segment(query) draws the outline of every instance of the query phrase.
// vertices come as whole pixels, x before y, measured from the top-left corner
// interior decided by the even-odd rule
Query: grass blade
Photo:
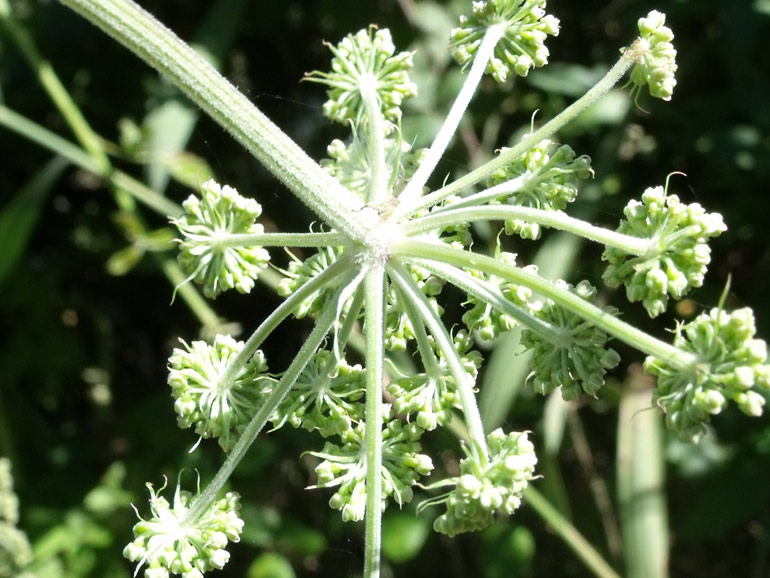
[[[652,408],[652,390],[647,381],[647,377],[637,370],[630,378],[621,400],[618,428],[617,480],[619,505],[626,563],[626,578],[667,578],[669,538],[664,487],[664,440],[661,414]]]

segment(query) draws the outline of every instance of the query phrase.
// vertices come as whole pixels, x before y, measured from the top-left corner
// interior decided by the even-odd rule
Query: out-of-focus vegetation
[[[174,251],[165,215],[130,200],[122,185],[55,157],[51,138],[20,127],[17,114],[70,141],[76,140],[43,85],[48,61],[111,156],[112,165],[178,203],[211,174],[259,200],[277,230],[306,230],[312,218],[249,155],[138,60],[86,22],[55,3],[16,0],[0,31],[0,454],[10,459],[20,505],[18,527],[28,535],[36,559],[29,569],[39,577],[128,577],[134,571],[120,555],[135,519],[129,503],[144,507],[146,481],[159,485],[187,467],[209,480],[223,458],[214,442],[188,454],[196,439],[176,426],[164,370],[176,336],[192,339],[223,324],[249,332],[279,300],[268,286],[246,299],[223,294],[209,310],[180,296],[172,303]],[[654,8],[665,11],[679,52],[678,86],[670,104],[642,97],[637,105],[619,88],[560,135],[576,150],[593,158],[597,176],[577,200],[577,213],[613,228],[628,198],[662,182],[672,170],[687,173],[671,180],[675,194],[723,214],[730,230],[713,243],[714,257],[706,286],[677,306],[684,319],[715,305],[730,276],[729,306],[753,306],[762,338],[770,336],[770,50],[770,1],[630,1],[582,3],[553,0],[549,10],[562,20],[562,35],[549,42],[552,64],[508,85],[505,90],[483,84],[450,155],[457,164],[440,166],[443,175],[479,163],[487,152],[515,141],[534,119],[549,118],[593,84],[635,34],[635,20]],[[542,456],[538,489],[623,575],[664,576],[660,567],[644,570],[645,561],[668,560],[670,574],[680,577],[768,576],[770,561],[770,420],[748,420],[734,408],[714,420],[713,432],[693,448],[660,431],[660,415],[646,408],[644,379],[628,350],[611,386],[598,399],[565,406],[557,399],[535,397],[510,365],[512,340],[503,340],[487,357],[479,401],[489,430],[502,422],[531,431]],[[390,28],[398,47],[418,50],[414,79],[421,90],[403,132],[420,147],[428,144],[461,80],[446,51],[448,32],[469,3],[407,0],[352,1],[145,0],[140,3],[185,39],[204,51],[242,91],[316,159],[339,133],[321,118],[322,90],[300,80],[306,71],[328,67],[324,44],[373,23]],[[354,576],[361,568],[361,527],[343,523],[327,507],[328,494],[306,491],[314,472],[306,433],[287,429],[263,436],[230,481],[243,497],[246,531],[222,577]],[[431,531],[433,512],[388,510],[382,534],[387,576],[589,576],[589,572],[530,507],[482,532],[450,540]],[[521,240],[509,249],[540,262],[543,271],[600,282],[599,247],[582,247],[553,234],[538,255]],[[285,368],[309,326],[297,322],[266,345],[273,369]],[[650,322],[640,307],[623,306],[626,317],[661,337],[675,323],[669,314]],[[438,467],[452,471],[457,456],[441,451],[453,443],[438,436],[427,440]],[[653,498],[646,513],[628,513],[623,497],[647,489]],[[650,460],[633,471],[628,456]],[[608,302],[625,300],[620,292],[605,291]],[[489,240],[487,231],[475,230],[479,243]]]

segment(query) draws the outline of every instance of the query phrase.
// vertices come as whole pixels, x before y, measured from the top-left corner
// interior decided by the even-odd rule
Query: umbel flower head
[[[351,121],[357,124],[361,120],[364,110],[362,87],[373,84],[384,118],[392,122],[397,122],[401,117],[401,104],[404,99],[416,95],[418,87],[409,79],[408,72],[413,67],[413,53],[409,52],[396,53],[389,30],[371,27],[355,34],[346,36],[337,46],[328,46],[334,55],[331,65],[332,72],[327,73],[316,71],[308,74],[305,79],[330,86],[328,93],[329,100],[323,105],[324,114],[333,121],[344,123]]]
[[[770,388],[770,366],[767,362],[767,346],[763,340],[755,339],[755,325],[753,313],[748,307],[728,313],[721,306],[699,315],[693,322],[677,325],[673,345],[681,350],[695,354],[695,362],[689,370],[678,369],[668,360],[651,356],[645,359],[644,370],[658,377],[658,386],[655,392],[654,402],[665,412],[667,425],[685,441],[697,442],[706,432],[705,424],[709,422],[711,415],[719,414],[727,405],[729,400],[733,400],[742,412],[750,416],[761,416]]]
[[[321,248],[303,261],[290,253],[291,260],[288,266],[288,270],[282,271],[285,276],[277,285],[276,292],[283,297],[288,297],[300,288],[329,267],[338,259],[343,252],[343,248],[330,246]],[[306,316],[318,317],[333,300],[336,286],[327,286],[313,292],[297,305],[293,315],[298,318],[302,318]]]
[[[160,495],[165,486],[156,493],[149,482],[151,517],[147,520],[141,519],[133,528],[134,540],[126,546],[123,552],[124,557],[133,562],[138,562],[137,572],[144,566],[144,578],[167,578],[172,574],[187,578],[202,578],[205,572],[215,569],[222,569],[231,557],[226,548],[229,542],[238,542],[244,524],[239,516],[240,496],[234,492],[227,493],[224,498],[214,502],[197,516],[190,518],[191,508],[200,494],[181,490],[178,482],[172,504]]]
[[[609,247],[604,251],[602,258],[610,263],[603,278],[610,286],[625,285],[628,299],[633,302],[641,300],[651,318],[666,310],[669,295],[678,300],[693,287],[701,287],[710,259],[709,239],[717,236],[727,229],[719,213],[707,213],[699,203],[682,204],[676,195],[667,195],[665,189],[661,186],[647,189],[643,194],[641,202],[632,199],[624,210],[626,219],[620,222],[617,232],[649,240],[647,251],[640,255],[631,255],[617,248]]]
[[[526,76],[530,69],[547,65],[549,52],[545,45],[545,41],[548,35],[556,36],[559,32],[559,19],[545,13],[546,0],[489,0],[473,2],[471,16],[460,16],[460,27],[451,30],[450,47],[452,55],[458,63],[464,66],[470,63],[476,53],[487,30],[493,26],[501,26],[505,29],[495,47],[486,69],[498,82],[505,82],[511,70],[520,76]]]
[[[619,353],[605,346],[609,338],[605,331],[589,323],[574,312],[547,300],[539,310],[534,310],[535,315],[550,327],[550,331],[542,334],[533,329],[526,329],[522,332],[521,343],[533,353],[531,361],[534,390],[543,395],[560,386],[563,399],[569,401],[577,399],[583,391],[594,396],[603,385],[606,371],[616,366],[620,360]],[[588,302],[593,302],[597,291],[588,281],[582,281],[575,287],[559,279],[555,284],[561,288],[573,292]],[[617,309],[605,306],[604,311],[611,316],[617,314]]]
[[[576,157],[574,150],[567,145],[558,146],[546,139],[542,141],[506,167],[494,173],[489,180],[489,186],[510,182],[513,189],[501,199],[512,205],[549,210],[562,210],[577,197],[578,181],[592,176],[591,159],[586,155]],[[505,230],[507,234],[517,233],[524,239],[539,239],[541,232],[539,224],[516,219],[510,219],[505,221]],[[508,150],[504,147],[501,152]]]
[[[635,52],[636,63],[631,71],[630,80],[635,85],[634,92],[640,90],[642,86],[647,85],[651,96],[667,101],[671,99],[676,82],[675,75],[677,68],[675,60],[676,56],[676,50],[671,42],[674,36],[672,30],[665,26],[665,14],[653,10],[645,17],[639,19],[638,26],[641,36],[629,49]]]
[[[476,444],[472,449],[463,447],[467,457],[460,462],[460,476],[439,482],[432,487],[440,487],[452,484],[456,487],[444,496],[425,502],[421,507],[442,503],[446,503],[447,511],[434,521],[434,530],[452,536],[460,533],[480,530],[490,525],[494,519],[494,512],[498,510],[510,515],[520,506],[522,494],[534,476],[534,469],[537,462],[533,444],[529,441],[527,432],[512,432],[507,435],[499,428],[487,435],[490,456],[486,458]]]
[[[169,360],[169,373],[168,382],[171,387],[178,424],[181,428],[195,427],[195,432],[203,438],[215,437],[224,451],[230,451],[238,437],[259,408],[272,383],[272,379],[266,376],[267,364],[263,353],[259,350],[231,376],[227,370],[244,346],[244,342],[237,342],[230,336],[218,335],[212,345],[202,341],[195,341],[189,345],[182,341],[185,349],[175,348]]]
[[[309,452],[324,460],[316,468],[317,488],[338,487],[328,504],[333,508],[341,511],[343,521],[359,521],[364,519],[366,507],[366,453],[364,444],[365,422],[360,422],[357,426],[342,434],[342,446],[327,442],[321,452]],[[400,505],[410,502],[413,496],[412,486],[416,483],[420,475],[428,475],[434,467],[430,458],[422,453],[419,441],[423,431],[414,424],[405,424],[396,418],[386,422],[382,435],[382,509],[386,504],[386,498],[392,495],[395,501]],[[389,407],[384,418],[389,419]]]
[[[367,199],[371,178],[371,168],[367,143],[354,129],[351,141],[347,144],[336,138],[327,148],[328,159],[320,160],[321,166],[341,183],[363,200]],[[391,189],[399,190],[405,181],[415,172],[426,152],[425,148],[412,151],[412,146],[401,138],[400,131],[391,124],[385,139],[385,149],[387,177]]]
[[[201,197],[192,195],[182,204],[186,214],[173,221],[180,231],[183,237],[180,243],[179,263],[184,272],[197,282],[203,284],[204,295],[211,298],[228,289],[235,288],[241,293],[250,293],[261,270],[265,268],[269,260],[269,253],[263,247],[228,244],[228,237],[234,234],[263,234],[263,227],[255,222],[261,214],[261,206],[253,199],[244,198],[233,188],[227,185],[221,186],[211,179],[201,186]]]
[[[462,406],[455,381],[451,374],[445,357],[431,339],[430,344],[436,353],[423,352],[423,355],[434,355],[428,360],[423,357],[424,373],[403,373],[393,364],[391,368],[392,378],[387,387],[388,392],[393,396],[393,406],[398,413],[406,416],[424,430],[431,431],[440,426],[445,426],[453,416],[452,408],[461,409]],[[464,330],[459,330],[452,337],[454,347],[459,355],[466,379],[475,381],[481,361],[481,353],[469,350],[474,343],[472,337]]]
[[[360,401],[365,391],[365,376],[363,368],[359,365],[349,365],[346,360],[338,357],[330,350],[319,350],[309,362],[271,419],[276,430],[288,422],[295,427],[302,427],[310,432],[317,429],[322,436],[340,435],[352,428],[352,421],[363,418],[363,405]]]

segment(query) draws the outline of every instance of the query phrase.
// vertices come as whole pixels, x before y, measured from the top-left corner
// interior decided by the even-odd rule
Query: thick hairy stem
[[[139,56],[181,90],[246,148],[274,175],[314,212],[331,226],[359,243],[366,240],[368,229],[356,214],[363,206],[362,201],[326,172],[204,59],[152,16],[130,0],[60,0],[63,4],[75,10]]]
[[[343,246],[348,243],[348,238],[341,234],[333,232],[323,233],[269,233],[247,234],[233,234],[217,238],[217,245],[222,248],[227,247],[323,247]]]
[[[365,555],[364,578],[377,578],[380,574],[382,510],[382,424],[382,399],[384,355],[384,302],[385,288],[384,269],[377,264],[368,270],[364,279],[364,287],[366,307],[365,314],[365,327],[366,347],[365,351],[366,369],[366,400],[365,411],[366,491]]]

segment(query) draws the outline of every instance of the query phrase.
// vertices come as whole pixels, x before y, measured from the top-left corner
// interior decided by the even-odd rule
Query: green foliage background
[[[213,442],[189,454],[195,434],[177,429],[164,373],[167,358],[178,337],[196,339],[200,325],[179,298],[171,305],[172,287],[160,273],[156,253],[132,254],[125,224],[105,186],[93,176],[51,160],[50,152],[0,127],[0,454],[12,459],[21,506],[21,525],[34,544],[39,577],[125,577],[134,572],[120,555],[135,517],[128,503],[146,504],[145,482],[174,484],[180,468],[197,469],[204,481],[212,477],[223,457]],[[688,175],[672,177],[673,192],[723,214],[730,230],[713,244],[714,258],[707,285],[678,307],[679,316],[688,317],[716,303],[729,275],[732,281],[728,307],[754,306],[761,337],[770,336],[770,50],[770,1],[719,2],[715,0],[574,2],[553,0],[549,10],[562,20],[562,34],[549,42],[552,65],[502,88],[484,83],[457,142],[437,174],[464,170],[517,138],[534,120],[547,119],[588,88],[634,37],[636,19],[655,7],[667,13],[679,53],[678,87],[670,104],[642,97],[636,109],[625,93],[615,92],[561,135],[578,153],[592,155],[597,176],[575,204],[574,212],[614,228],[628,198],[662,182],[672,170]],[[330,139],[344,134],[321,118],[323,95],[318,86],[299,82],[306,71],[327,68],[329,56],[321,41],[334,41],[371,23],[390,28],[400,49],[420,49],[414,78],[421,89],[404,133],[424,147],[460,84],[459,71],[448,62],[446,33],[470,2],[316,0],[190,2],[182,0],[145,0],[140,3],[178,34],[219,56],[223,72],[315,158],[321,158]],[[200,117],[188,141],[180,130],[196,113],[146,66],[86,22],[53,2],[14,1],[18,24],[28,28],[95,130],[111,143],[120,141],[119,123],[154,126],[145,139],[166,151],[176,137],[189,152],[207,161],[217,178],[258,199],[272,228],[305,231],[312,217],[212,121]],[[714,421],[715,432],[694,449],[668,439],[666,493],[671,542],[670,573],[678,577],[767,576],[770,560],[770,420],[749,420],[734,409]],[[361,527],[345,525],[326,507],[327,493],[303,489],[312,482],[313,462],[302,454],[318,441],[287,429],[262,437],[231,480],[243,497],[246,531],[222,577],[356,576],[362,565]],[[385,576],[588,576],[588,572],[530,508],[482,533],[451,540],[431,533],[432,511],[416,517],[412,507],[387,512],[384,530]],[[607,530],[608,512],[597,505],[591,483],[603,483],[614,512],[618,399],[641,356],[623,348],[624,364],[604,396],[569,410],[565,435],[540,488],[623,575],[624,559]],[[0,35],[0,99],[3,104],[71,140],[68,129],[5,32]],[[481,405],[498,409],[508,428],[534,430],[536,443],[546,437],[542,400],[512,381],[489,391],[507,390],[505,399],[482,397]],[[279,300],[269,289],[259,287],[250,298],[225,294],[213,305],[220,316],[250,332]],[[601,282],[600,248],[563,245],[556,238],[551,260],[568,260],[568,279]],[[285,368],[309,326],[296,322],[271,340],[266,350],[273,370]],[[623,305],[623,294],[606,291],[605,297],[646,330],[661,336],[674,325],[674,312],[650,322],[639,307]],[[156,152],[144,166],[116,160],[120,168],[165,188],[164,166]],[[428,442],[438,467],[452,471],[455,440],[436,436]],[[165,194],[179,202],[191,191],[172,178]],[[205,166],[187,159],[188,181],[204,181]],[[149,229],[165,227],[165,217],[141,210]],[[510,249],[534,258],[534,247],[521,242]],[[446,320],[462,312],[450,306]],[[481,245],[489,232],[476,230]]]

